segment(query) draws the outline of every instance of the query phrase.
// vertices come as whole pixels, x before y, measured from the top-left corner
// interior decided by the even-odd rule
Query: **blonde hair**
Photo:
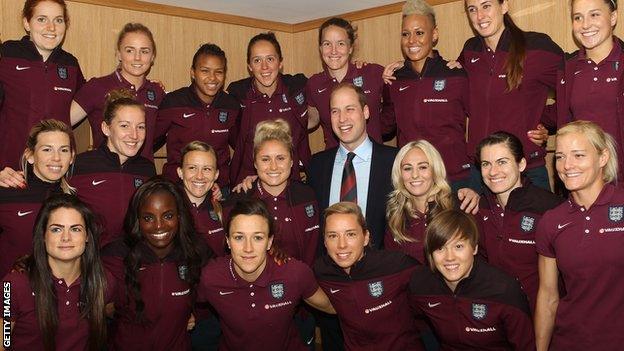
[[[409,143],[402,147],[395,158],[392,168],[392,173],[391,177],[394,190],[389,194],[387,203],[386,216],[388,223],[388,227],[394,238],[398,243],[413,242],[416,240],[406,235],[406,219],[414,216],[415,206],[411,195],[405,187],[402,178],[401,164],[407,153],[416,148],[420,149],[425,155],[429,161],[433,177],[433,183],[428,195],[428,198],[433,200],[436,205],[430,217],[440,211],[453,208],[454,205],[451,188],[446,178],[446,170],[441,156],[434,146],[425,140],[417,140]]]
[[[273,140],[281,142],[286,146],[291,155],[293,147],[291,132],[289,124],[283,119],[279,118],[274,120],[266,120],[261,122],[256,125],[254,140],[254,159],[258,151],[264,142]]]
[[[46,119],[40,121],[32,127],[26,141],[26,147],[21,158],[21,168],[24,174],[24,177],[27,182],[28,176],[28,157],[34,154],[37,144],[39,135],[48,132],[62,132],[68,136],[70,143],[70,147],[72,155],[75,155],[76,149],[76,144],[74,135],[72,130],[68,125],[61,121],[53,119]],[[75,194],[75,188],[71,187],[67,181],[68,175],[64,174],[60,180],[62,189],[64,193],[71,194]]]
[[[618,158],[616,148],[616,143],[612,136],[604,131],[599,125],[593,122],[584,120],[578,120],[569,123],[559,129],[556,134],[557,137],[572,133],[577,133],[586,137],[599,154],[606,150],[609,156],[607,163],[603,168],[603,181],[606,183],[612,182],[617,183],[618,163]]]
[[[323,213],[325,224],[328,217],[332,215],[339,214],[350,214],[356,216],[358,224],[359,224],[365,233],[368,229],[364,216],[359,206],[352,202],[338,202],[325,209]]]
[[[214,157],[218,167],[218,161],[216,152],[213,147],[206,143],[198,140],[195,140],[188,143],[185,147],[181,149],[180,167],[182,168],[184,164],[184,160],[186,155],[190,152],[195,151],[205,152],[209,153]],[[223,212],[222,207],[219,201],[213,198],[210,199],[210,200],[214,210],[218,217],[221,222],[223,220],[222,215]]]
[[[435,12],[432,6],[429,5],[426,1],[422,0],[409,0],[405,2],[402,8],[402,16],[404,17],[412,15],[421,15],[428,16],[432,21],[434,27],[436,27],[436,19]]]

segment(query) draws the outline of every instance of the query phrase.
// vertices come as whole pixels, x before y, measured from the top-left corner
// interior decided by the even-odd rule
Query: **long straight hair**
[[[526,56],[526,40],[523,32],[515,23],[508,12],[503,17],[504,26],[509,30],[511,37],[511,41],[509,49],[509,53],[506,61],[504,67],[507,79],[507,87],[508,91],[518,88],[522,82],[524,71],[524,67]],[[502,3],[506,0],[499,0],[499,3]]]
[[[104,312],[105,306],[104,292],[106,288],[106,280],[100,259],[99,247],[97,239],[100,232],[94,215],[90,209],[74,195],[66,194],[58,194],[50,197],[45,201],[37,217],[33,232],[33,253],[26,263],[31,287],[34,293],[37,319],[43,338],[45,351],[55,350],[56,334],[58,327],[58,299],[55,292],[55,281],[48,262],[48,254],[46,250],[45,235],[51,214],[56,210],[62,208],[74,209],[81,214],[85,224],[87,239],[85,250],[81,256],[80,275],[80,296],[79,300],[80,318],[89,321],[88,351],[100,351],[106,342],[106,325]]]

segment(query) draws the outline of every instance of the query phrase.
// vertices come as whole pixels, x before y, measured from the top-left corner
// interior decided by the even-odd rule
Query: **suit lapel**
[[[377,143],[372,142],[372,150],[370,170],[367,197],[367,207],[365,210],[365,214],[366,218],[370,218],[369,212],[373,212],[374,204],[378,200],[373,198],[369,195],[376,193],[374,187],[379,185],[382,179],[378,179],[376,169],[379,160],[378,159],[379,156]]]

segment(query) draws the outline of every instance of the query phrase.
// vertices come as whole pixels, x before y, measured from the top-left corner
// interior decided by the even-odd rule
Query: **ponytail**
[[[519,87],[522,81],[524,67],[524,63],[526,56],[526,42],[523,31],[515,24],[510,15],[506,13],[503,18],[505,27],[508,29],[511,35],[511,43],[508,57],[505,63],[504,68],[507,79],[507,91],[510,91]]]

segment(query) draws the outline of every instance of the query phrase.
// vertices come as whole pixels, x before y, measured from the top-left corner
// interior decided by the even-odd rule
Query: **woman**
[[[127,23],[122,29],[118,37],[116,58],[119,63],[117,69],[109,75],[91,79],[79,90],[71,104],[71,125],[76,125],[86,117],[91,127],[94,148],[100,148],[105,142],[106,137],[100,127],[105,118],[104,113],[108,94],[114,90],[124,89],[132,92],[133,97],[144,106],[146,131],[145,142],[140,155],[153,161],[153,153],[152,149],[156,119],[158,108],[165,94],[159,83],[150,81],[146,77],[152,67],[156,54],[156,46],[151,31],[145,26],[139,23]]]
[[[105,267],[113,274],[118,286],[115,302],[115,310],[116,316],[114,332],[110,339],[110,347],[116,350],[190,350],[190,337],[186,330],[188,321],[191,315],[196,289],[199,283],[201,267],[210,254],[195,233],[190,215],[183,195],[175,184],[163,178],[156,177],[146,182],[138,189],[132,198],[125,220],[125,233],[123,238],[114,242],[103,248],[102,256]]]
[[[314,262],[318,243],[319,231],[319,209],[314,192],[309,186],[291,178],[294,148],[288,123],[282,119],[264,121],[258,123],[255,129],[253,156],[254,164],[258,177],[246,194],[234,195],[229,202],[234,203],[242,197],[251,197],[259,199],[265,203],[275,222],[275,243],[287,254],[311,266]]]
[[[596,124],[588,121],[575,121],[558,130],[555,149],[556,169],[560,179],[570,193],[568,201],[545,213],[537,229],[536,242],[540,280],[535,315],[535,325],[538,350],[619,350],[624,341],[622,316],[624,312],[624,295],[615,292],[622,288],[621,272],[624,266],[621,256],[624,210],[624,191],[615,185],[618,166],[615,140]],[[566,296],[559,296],[559,271],[566,291]]]
[[[209,301],[219,315],[223,332],[219,350],[308,350],[299,336],[293,318],[299,302],[304,301],[311,306],[327,313],[336,313],[324,292],[319,288],[309,267],[299,261],[292,259],[279,264],[274,260],[273,227],[273,219],[263,202],[255,199],[245,199],[236,203],[231,211],[227,226],[227,244],[231,252],[231,257],[221,257],[204,267],[201,274],[198,301]]]
[[[386,214],[388,225],[384,239],[384,247],[389,250],[396,250],[401,251],[415,259],[422,265],[426,265],[427,261],[424,254],[424,233],[428,222],[438,213],[444,210],[454,208],[456,202],[446,178],[446,171],[440,154],[430,143],[424,140],[419,140],[408,143],[399,150],[392,167],[392,181],[394,189],[389,195]]]
[[[401,147],[413,140],[424,139],[430,142],[442,155],[452,188],[455,192],[461,188],[471,187],[479,192],[480,188],[479,184],[472,185],[471,174],[472,167],[465,140],[466,130],[466,120],[468,109],[468,79],[464,70],[447,68],[447,62],[434,49],[439,37],[434,9],[423,0],[408,1],[403,7],[402,18],[401,47],[405,61],[404,66],[395,72],[396,84],[385,86],[383,124],[396,126],[398,147]]]
[[[375,142],[382,143],[382,129],[380,117],[383,82],[382,77],[383,67],[377,64],[368,64],[359,68],[351,62],[356,38],[356,30],[351,23],[342,18],[334,17],[325,21],[319,28],[319,49],[324,68],[324,71],[311,76],[306,85],[306,96],[308,100],[308,128],[312,129],[320,123],[322,128],[325,142],[325,149],[330,149],[338,146],[338,141],[332,130],[329,104],[331,92],[335,86],[344,81],[351,81],[355,85],[360,87],[365,91],[370,112],[370,116],[367,123],[367,133]]]
[[[146,138],[145,105],[134,99],[132,92],[124,90],[113,90],[108,94],[104,109],[104,119],[101,123],[100,129],[105,136],[104,142],[98,149],[82,153],[77,156],[70,182],[75,189],[80,199],[89,205],[99,217],[104,228],[99,243],[103,246],[122,235],[123,218],[128,207],[128,203],[136,189],[146,180],[155,174],[154,163],[138,154]]]
[[[191,85],[167,94],[160,106],[156,123],[155,140],[162,139],[166,133],[167,162],[163,167],[163,175],[174,181],[178,180],[176,170],[183,162],[179,151],[187,144],[195,140],[204,142],[214,147],[217,154],[219,177],[218,183],[222,187],[229,184],[230,146],[234,147],[236,131],[236,121],[240,107],[237,101],[222,89],[226,78],[227,60],[224,51],[218,46],[214,44],[203,44],[195,53],[190,71],[191,77]]]
[[[18,168],[24,140],[28,137],[28,133],[33,126],[43,119],[52,117],[59,119],[69,125],[69,114],[71,101],[78,88],[84,83],[84,78],[76,58],[61,48],[69,23],[65,0],[26,0],[22,12],[22,22],[27,35],[20,40],[10,40],[0,44],[0,123],[2,127],[0,131],[0,166]]]
[[[526,167],[522,143],[517,137],[506,132],[498,132],[488,136],[478,144],[476,157],[479,162],[483,181],[487,187],[480,203],[477,221],[481,228],[480,247],[482,256],[486,257],[489,263],[518,279],[528,297],[532,312],[534,311],[538,285],[537,253],[535,249],[535,231],[545,211],[552,209],[561,203],[563,199],[541,188],[534,186],[529,179],[523,177],[522,173]]]
[[[10,339],[5,339],[0,350],[4,350],[3,346],[11,350],[83,350],[98,351],[103,349],[106,339],[106,324],[104,309],[111,283],[107,278],[100,262],[99,246],[97,242],[98,230],[94,216],[90,209],[73,195],[65,194],[58,194],[47,199],[42,207],[32,232],[33,243],[32,254],[25,262],[25,272],[12,272],[4,277],[4,293],[9,295],[10,304],[5,304],[5,314],[10,309],[10,317],[1,322],[10,322]]]
[[[517,281],[499,270],[475,258],[477,252],[478,234],[477,226],[472,217],[459,210],[452,209],[443,211],[433,218],[427,228],[425,239],[425,248],[429,265],[414,272],[410,284],[410,302],[417,316],[425,316],[430,322],[440,342],[442,350],[534,350],[535,346],[531,317],[526,297]]]
[[[622,94],[624,90],[621,66],[624,55],[624,43],[614,35],[614,30],[617,23],[617,3],[613,0],[572,0],[572,25],[574,37],[582,48],[566,58],[564,71],[560,73],[560,82],[557,86],[557,101],[558,125],[562,126],[573,120],[581,119],[596,122],[608,133],[614,137],[617,143],[617,151],[622,165],[624,154],[622,147],[624,136],[621,123],[623,103]],[[617,178],[622,178],[621,168]]]
[[[311,157],[308,140],[307,127],[308,123],[306,99],[304,89],[307,79],[303,74],[285,75],[281,73],[283,66],[283,59],[280,45],[273,32],[258,34],[251,39],[247,48],[247,61],[248,69],[252,77],[233,82],[228,87],[227,91],[238,100],[241,106],[241,114],[238,126],[239,130],[231,164],[230,184],[238,184],[247,177],[254,175],[253,160],[253,144],[255,127],[259,122],[269,119],[281,118],[287,121],[291,129],[294,148],[293,153],[294,168],[290,175],[295,179],[300,179],[299,170],[304,170]]]
[[[44,200],[52,194],[72,191],[66,180],[66,174],[74,160],[75,150],[75,142],[72,130],[65,123],[55,120],[42,120],[31,129],[22,158],[23,182],[21,188],[0,188],[0,276],[8,273],[16,259],[31,252],[33,242],[32,230],[35,220]]]
[[[419,339],[408,305],[408,289],[409,278],[416,267],[417,262],[402,253],[370,249],[369,244],[370,237],[366,223],[359,206],[351,202],[339,202],[324,210],[324,243],[328,253],[316,261],[314,269],[319,284],[328,295],[337,312],[344,337],[344,349],[349,350],[425,350]]]
[[[192,216],[196,233],[201,237],[217,256],[225,256],[225,233],[221,222],[222,210],[220,203],[213,199],[211,190],[220,175],[217,165],[217,158],[215,150],[209,145],[199,141],[192,141],[181,150],[181,165],[177,169],[177,173],[183,185],[186,197],[190,204],[190,212]]]

